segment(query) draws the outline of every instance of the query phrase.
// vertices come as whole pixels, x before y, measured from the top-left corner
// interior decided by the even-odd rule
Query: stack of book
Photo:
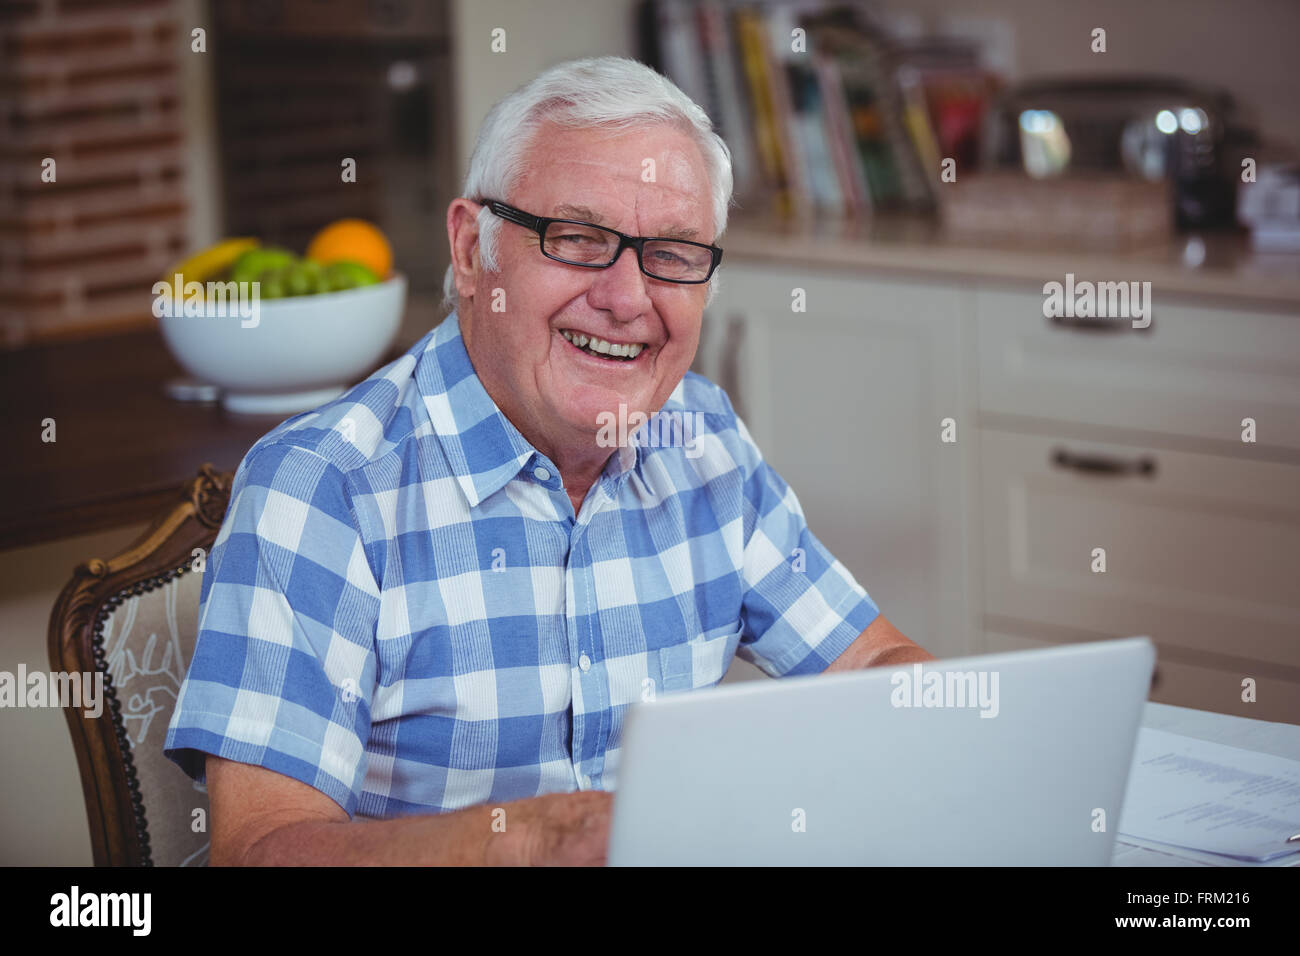
[[[927,211],[935,208],[944,165],[969,171],[978,163],[981,129],[997,80],[979,67],[975,49],[951,42],[897,43],[871,18],[869,6],[823,0],[763,4],[738,0],[645,0],[641,13],[643,56],[706,110],[732,151],[737,197],[751,205],[770,204],[779,216],[800,216],[814,212],[860,216],[876,210]]]

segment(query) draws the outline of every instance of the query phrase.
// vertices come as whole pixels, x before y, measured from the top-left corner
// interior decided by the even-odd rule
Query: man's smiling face
[[[475,370],[504,413],[543,452],[594,444],[601,412],[617,413],[620,405],[649,415],[659,410],[689,368],[697,348],[708,284],[677,284],[654,279],[640,272],[634,249],[625,249],[614,266],[600,270],[564,264],[544,257],[536,233],[503,220],[498,236],[498,274],[480,272],[474,288],[472,309],[462,309],[462,329]],[[509,196],[492,196],[533,215],[589,221],[635,236],[666,236],[708,243],[714,240],[711,191],[703,155],[689,136],[671,126],[657,125],[620,133],[544,126],[532,142],[526,170]],[[633,358],[620,360],[593,356],[569,340],[582,335],[641,350]],[[644,181],[643,172],[652,167],[655,181]]]

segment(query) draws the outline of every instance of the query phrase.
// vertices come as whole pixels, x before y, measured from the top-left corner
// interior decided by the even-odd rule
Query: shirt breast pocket
[[[683,643],[661,648],[659,654],[662,693],[671,693],[716,685],[722,680],[734,656],[742,635],[741,621],[737,620],[731,624],[706,631]]]

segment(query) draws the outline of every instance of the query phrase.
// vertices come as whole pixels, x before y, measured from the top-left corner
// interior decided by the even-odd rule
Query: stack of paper
[[[1300,840],[1289,840],[1300,833],[1300,762],[1146,728],[1140,730],[1118,832],[1121,836],[1258,864],[1300,852]]]

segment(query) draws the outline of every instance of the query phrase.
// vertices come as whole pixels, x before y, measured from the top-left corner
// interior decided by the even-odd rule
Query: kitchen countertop
[[[947,234],[939,222],[924,218],[882,217],[858,221],[833,218],[814,222],[786,220],[735,213],[720,244],[725,248],[724,263],[761,262],[854,269],[945,279],[989,279],[1041,284],[1073,273],[1078,279],[1151,281],[1153,292],[1247,300],[1261,307],[1300,308],[1300,253],[1264,253],[1253,250],[1246,232],[1179,234],[1167,241],[1116,251],[1094,247],[1065,248],[1037,243],[983,242]]]

